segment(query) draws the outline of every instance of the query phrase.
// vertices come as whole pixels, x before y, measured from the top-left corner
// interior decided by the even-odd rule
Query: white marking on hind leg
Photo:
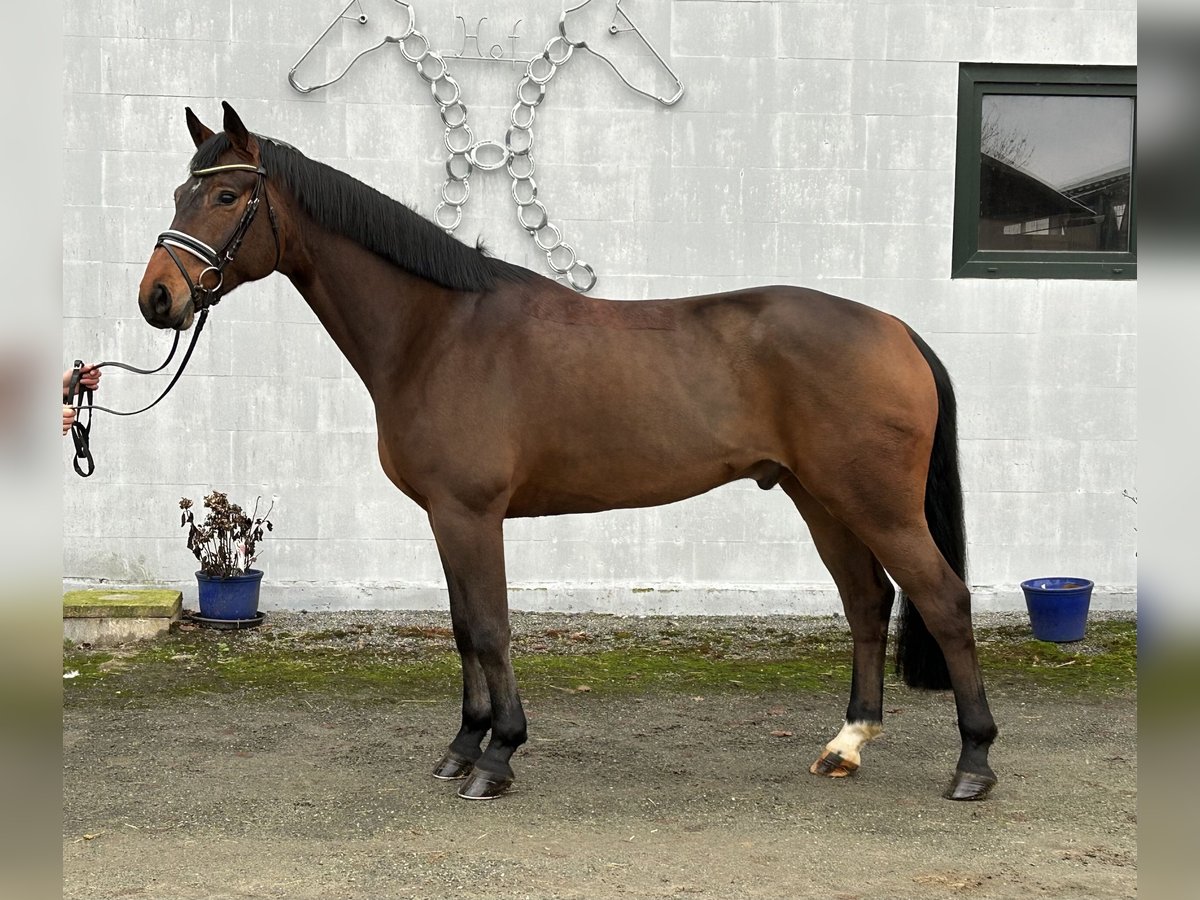
[[[843,761],[857,767],[861,762],[861,748],[882,733],[882,725],[877,722],[852,722],[846,721],[836,737],[827,744],[825,749],[826,753],[837,753]]]

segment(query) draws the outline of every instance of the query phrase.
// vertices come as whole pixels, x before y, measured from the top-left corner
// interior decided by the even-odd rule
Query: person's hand
[[[62,408],[62,427],[63,435],[69,432],[75,420],[75,409],[65,404]]]
[[[101,376],[101,372],[99,368],[86,364],[81,367],[80,389],[89,389],[93,391],[97,389]],[[66,369],[63,374],[63,394],[65,398],[69,388],[74,369]]]
[[[101,370],[94,366],[84,365],[81,370],[81,377],[80,382],[82,387],[95,391],[98,387],[101,376]]]

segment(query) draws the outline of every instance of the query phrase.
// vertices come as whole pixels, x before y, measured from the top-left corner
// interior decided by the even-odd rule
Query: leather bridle
[[[155,248],[162,247],[174,262],[190,288],[190,295],[195,312],[202,312],[219,302],[225,268],[231,264],[254,219],[260,203],[265,199],[275,245],[276,255],[272,270],[278,267],[281,253],[276,219],[265,186],[267,172],[262,166],[246,163],[234,163],[192,170],[191,175],[197,178],[229,171],[251,171],[257,176],[253,190],[240,220],[220,250],[215,250],[206,243],[183,231],[169,229],[158,236]],[[200,260],[206,266],[193,281],[176,250],[183,250]],[[207,288],[203,283],[209,272],[216,273],[216,284]]]
[[[82,477],[89,477],[96,468],[90,448],[91,413],[95,410],[121,416],[141,414],[156,406],[173,388],[185,370],[212,307],[219,303],[225,269],[232,263],[252,223],[261,202],[265,199],[276,252],[272,272],[279,266],[281,249],[276,218],[265,187],[266,171],[261,165],[237,163],[192,170],[190,174],[198,178],[226,171],[250,171],[257,175],[254,187],[240,220],[219,251],[184,231],[169,228],[158,236],[154,249],[162,247],[177,266],[188,285],[194,309],[199,315],[191,340],[179,368],[164,391],[149,405],[134,411],[119,411],[93,404],[93,390],[81,387],[82,361],[76,360],[63,402],[77,410],[71,431],[75,448],[74,469]],[[93,368],[116,367],[140,374],[154,374],[163,370],[170,362],[178,348],[180,331],[176,330],[172,347],[164,363],[153,369],[143,369],[116,361],[107,361],[94,364]],[[184,250],[206,265],[194,281],[175,250]],[[216,283],[208,288],[203,283],[209,272],[216,273]],[[87,422],[83,421],[83,412],[88,412]],[[87,471],[81,465],[81,460],[87,463]]]

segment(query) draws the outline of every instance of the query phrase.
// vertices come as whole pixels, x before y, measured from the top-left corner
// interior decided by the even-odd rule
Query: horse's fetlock
[[[493,741],[498,743],[505,747],[514,749],[526,743],[528,739],[527,725],[523,714],[519,720],[504,722],[493,722],[492,729]]]

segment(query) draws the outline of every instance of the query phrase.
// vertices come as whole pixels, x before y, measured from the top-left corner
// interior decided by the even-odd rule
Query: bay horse
[[[390,480],[427,513],[446,577],[453,630],[463,675],[461,726],[432,774],[462,781],[459,797],[490,800],[513,783],[512,755],[528,735],[512,663],[502,524],[505,519],[664,505],[745,477],[786,492],[803,518],[839,592],[853,639],[853,674],[844,725],[809,769],[815,774],[840,778],[858,769],[864,744],[881,732],[885,653],[896,582],[901,591],[896,666],[909,686],[953,688],[962,748],[946,798],[981,800],[996,782],[987,754],[997,733],[977,660],[965,570],[965,536],[957,451],[955,398],[947,371],[927,344],[901,320],[858,303],[798,287],[772,286],[692,298],[619,301],[589,297],[463,244],[405,206],[282,142],[249,132],[235,111],[224,103],[223,133],[213,133],[188,108],[186,120],[196,148],[187,180],[175,191],[175,218],[154,249],[139,288],[140,313],[155,328],[182,330],[235,287],[279,271],[291,280],[364,383],[375,405],[380,463]]]

